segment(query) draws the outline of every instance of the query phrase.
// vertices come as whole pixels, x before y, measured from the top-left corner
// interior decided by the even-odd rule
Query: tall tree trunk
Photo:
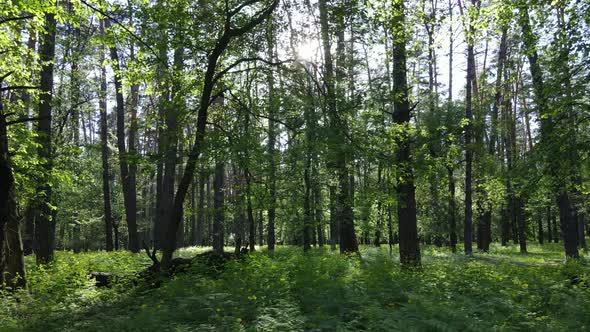
[[[6,116],[3,109],[2,101],[0,99],[0,284],[6,283],[11,288],[26,288],[26,278],[24,260],[24,255],[21,237],[19,216],[17,214],[17,208],[15,188],[15,181],[9,154],[7,125]]]
[[[324,75],[327,94],[327,104],[329,123],[332,133],[329,144],[331,151],[331,156],[330,164],[335,172],[338,183],[335,200],[335,217],[339,222],[340,251],[343,253],[348,252],[358,252],[358,246],[354,226],[354,219],[352,207],[353,203],[350,196],[350,180],[346,164],[347,164],[346,147],[347,143],[346,134],[346,117],[343,111],[344,107],[339,110],[337,107],[337,92],[335,88],[335,78],[331,52],[328,22],[328,12],[326,0],[320,0],[319,3],[321,35],[325,66],[325,71]],[[344,27],[342,15],[338,15],[338,25],[339,31],[343,31]]]
[[[43,36],[43,40],[40,49],[41,77],[39,113],[39,120],[37,124],[38,138],[38,155],[42,169],[39,180],[37,191],[39,197],[36,204],[36,234],[38,246],[36,254],[37,264],[48,263],[53,260],[55,236],[55,223],[52,219],[52,211],[51,207],[52,199],[52,187],[50,184],[50,180],[53,167],[52,142],[52,136],[51,132],[52,122],[53,75],[55,52],[56,24],[55,14],[45,14],[45,28],[46,32]]]
[[[408,128],[404,128],[398,141],[398,150],[396,156],[396,161],[400,174],[396,189],[398,197],[398,211],[400,260],[403,266],[419,266],[421,262],[420,249],[418,240],[417,225],[415,191],[413,169],[411,157],[411,142]],[[410,126],[411,111],[408,94],[406,59],[405,5],[403,0],[394,0],[392,21],[393,27],[393,33],[396,37],[393,42],[393,69],[394,113],[393,120],[400,127]]]
[[[275,231],[276,199],[276,149],[276,122],[275,122],[277,103],[275,93],[275,85],[273,73],[269,71],[267,78],[268,84],[268,96],[269,100],[268,115],[268,129],[267,152],[269,161],[268,188],[269,186],[268,219],[267,238],[268,250],[272,251],[275,247]],[[274,22],[272,18],[268,20],[267,32],[268,54],[269,61],[274,61],[274,46],[275,42],[274,27]]]
[[[116,95],[116,114],[117,124],[116,128],[117,138],[117,146],[119,154],[119,162],[123,192],[123,197],[125,209],[125,214],[128,231],[128,249],[133,252],[139,252],[139,241],[137,232],[136,207],[136,195],[135,180],[131,178],[130,174],[129,159],[131,151],[127,152],[125,138],[125,106],[119,56],[117,48],[115,45],[110,47],[110,53],[114,74],[114,80]],[[110,27],[110,21],[105,19],[105,28]],[[133,159],[131,162],[134,163]]]
[[[106,68],[104,64],[105,54],[104,45],[100,47],[101,72],[100,81],[100,97],[99,101],[100,117],[101,154],[102,166],[102,181],[105,227],[106,251],[112,251],[114,247],[113,242],[113,223],[114,223],[112,211],[111,200],[110,177],[109,164],[108,160],[109,156],[108,137],[107,110],[107,87]],[[100,20],[100,33],[104,35],[104,20]]]

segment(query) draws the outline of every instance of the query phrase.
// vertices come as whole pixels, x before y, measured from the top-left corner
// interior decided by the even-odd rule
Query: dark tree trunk
[[[224,250],[224,222],[225,218],[224,189],[225,167],[223,161],[216,161],[213,186],[214,194],[213,202],[214,214],[214,219],[212,233],[213,249],[217,254],[222,254]]]
[[[421,262],[420,250],[418,238],[414,178],[411,157],[411,144],[408,130],[403,130],[401,137],[398,141],[398,150],[396,156],[396,161],[400,171],[400,177],[396,189],[398,197],[398,212],[400,259],[403,266],[419,266]],[[397,37],[393,42],[393,71],[392,69],[394,88],[394,113],[393,120],[399,127],[409,125],[411,117],[411,111],[409,103],[406,67],[406,52],[405,11],[403,0],[395,0],[393,4],[393,32]]]
[[[20,221],[17,212],[17,207],[15,189],[15,181],[9,154],[7,126],[6,117],[4,113],[2,101],[0,99],[0,285],[4,283],[12,288],[26,288],[26,280],[23,249],[20,230]]]
[[[136,192],[134,175],[130,170],[129,161],[131,154],[131,146],[128,154],[125,139],[125,106],[119,56],[117,48],[114,45],[110,47],[110,53],[114,74],[114,80],[116,95],[116,114],[117,124],[116,128],[117,138],[117,146],[119,154],[119,162],[123,192],[123,196],[128,233],[128,249],[133,252],[139,252],[139,241],[137,231],[136,209],[137,205],[136,199]],[[110,21],[105,19],[105,27],[110,27]],[[130,168],[134,169],[135,165]],[[135,163],[132,159],[131,163]]]
[[[473,22],[473,18],[469,17],[469,34],[466,38],[467,46],[467,69],[465,107],[465,117],[468,122],[465,128],[465,196],[464,229],[464,251],[466,255],[472,255],[472,222],[473,218],[472,203],[472,172],[473,152],[472,141],[474,121],[472,107],[472,89],[475,78],[475,65],[474,40],[475,28]],[[475,7],[477,0],[472,0],[472,6]]]
[[[164,114],[164,119],[165,127],[161,142],[164,154],[164,161],[162,183],[162,192],[160,205],[161,211],[159,212],[162,231],[169,229],[168,220],[174,204],[175,184],[179,149],[178,140],[178,112],[183,106],[182,96],[180,93],[181,86],[178,82],[178,78],[174,78],[170,95],[171,99],[166,108]],[[174,57],[173,70],[176,75],[181,75],[184,65],[184,48],[176,48],[174,51]],[[167,237],[174,237],[176,240],[172,247],[177,248],[178,244],[179,233],[182,229],[182,216],[174,233],[163,232],[162,236]],[[193,177],[191,177],[189,184],[193,182]],[[162,243],[169,239],[161,239]]]
[[[25,220],[23,242],[23,249],[25,257],[33,253],[33,249],[35,245],[35,211],[30,202],[26,209],[25,216]]]
[[[560,215],[561,232],[564,242],[564,246],[566,258],[579,258],[578,247],[578,221],[574,218],[572,208],[572,202],[569,196],[566,192],[561,192],[558,197],[558,204]]]
[[[107,113],[107,88],[106,67],[101,64],[100,89],[99,109],[100,111],[100,126],[101,148],[102,174],[103,203],[104,208],[106,251],[112,251],[114,247],[113,242],[113,223],[114,223],[112,211],[111,198],[109,160],[108,134]],[[105,57],[104,45],[100,49],[100,58],[102,63],[104,63]],[[100,20],[100,26],[101,34],[104,34],[104,20]]]
[[[56,29],[56,22],[54,14],[45,14],[45,32],[40,49],[41,77],[39,113],[39,120],[37,124],[38,138],[38,156],[40,160],[42,170],[37,190],[39,196],[36,200],[36,234],[38,246],[36,254],[37,263],[41,264],[53,261],[55,235],[55,223],[52,219],[52,212],[51,208],[52,198],[52,188],[50,184],[50,178],[53,166],[52,145],[52,137],[51,133],[52,121],[53,73],[54,66]]]

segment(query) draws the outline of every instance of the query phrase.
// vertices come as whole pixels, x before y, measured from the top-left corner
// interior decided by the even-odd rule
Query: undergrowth
[[[313,250],[305,256],[298,247],[281,247],[273,253],[262,251],[251,254],[242,259],[229,261],[224,267],[214,270],[199,263],[156,288],[135,281],[134,273],[145,268],[150,262],[146,256],[120,252],[111,253],[99,252],[76,254],[59,252],[54,263],[46,267],[37,266],[29,259],[29,291],[12,294],[3,294],[0,298],[0,330],[5,331],[362,331],[574,331],[590,330],[590,268],[586,257],[577,262],[563,263],[561,246],[550,244],[545,246],[531,245],[529,255],[520,255],[517,248],[494,246],[489,254],[476,254],[471,258],[443,249],[431,247],[423,248],[423,266],[421,270],[407,271],[401,269],[396,254],[390,256],[387,248],[362,248],[361,255],[343,256],[326,248]],[[87,273],[92,271],[108,271],[118,276],[110,288],[96,288]],[[189,248],[180,251],[179,256],[191,257],[205,249]]]

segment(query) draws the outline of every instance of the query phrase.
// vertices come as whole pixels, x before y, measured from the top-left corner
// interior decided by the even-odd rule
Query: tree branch
[[[80,0],[80,2],[92,10],[99,13],[117,24],[130,35],[149,50],[155,58],[167,68],[168,66],[167,62],[160,58],[157,52],[153,49],[151,45],[148,44],[138,36],[135,34],[124,25],[116,19],[111,15],[104,11],[90,4],[85,0]]]
[[[4,18],[0,19],[0,25],[6,23],[10,22],[11,21],[22,20],[27,19],[34,18],[34,15],[25,15],[27,16],[14,17]]]
[[[9,86],[5,87],[0,87],[0,92],[14,90],[27,90],[38,89],[41,87],[37,86]]]
[[[32,121],[38,121],[43,119],[47,119],[49,117],[22,117],[15,120],[9,121],[6,122],[7,127],[8,126],[21,123]]]

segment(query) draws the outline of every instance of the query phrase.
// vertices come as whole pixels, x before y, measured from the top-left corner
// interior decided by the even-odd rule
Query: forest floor
[[[400,269],[397,250],[390,256],[387,246],[381,248],[363,247],[360,256],[343,256],[328,249],[314,249],[305,256],[298,247],[280,247],[272,254],[264,250],[227,262],[222,268],[214,269],[199,262],[155,289],[144,282],[134,283],[130,276],[151,264],[146,254],[91,252],[78,254],[58,252],[54,263],[47,267],[37,267],[31,257],[27,257],[29,290],[18,294],[0,296],[0,331],[361,331],[512,331],[590,331],[590,255],[586,254],[579,262],[564,264],[562,244],[531,245],[527,255],[518,254],[518,246],[501,247],[495,244],[489,254],[476,253],[471,259],[443,248],[422,247],[423,267],[420,271],[405,271]],[[110,288],[97,288],[88,276],[91,271],[107,271],[120,276]],[[207,248],[186,248],[179,251],[181,257],[191,257]]]

